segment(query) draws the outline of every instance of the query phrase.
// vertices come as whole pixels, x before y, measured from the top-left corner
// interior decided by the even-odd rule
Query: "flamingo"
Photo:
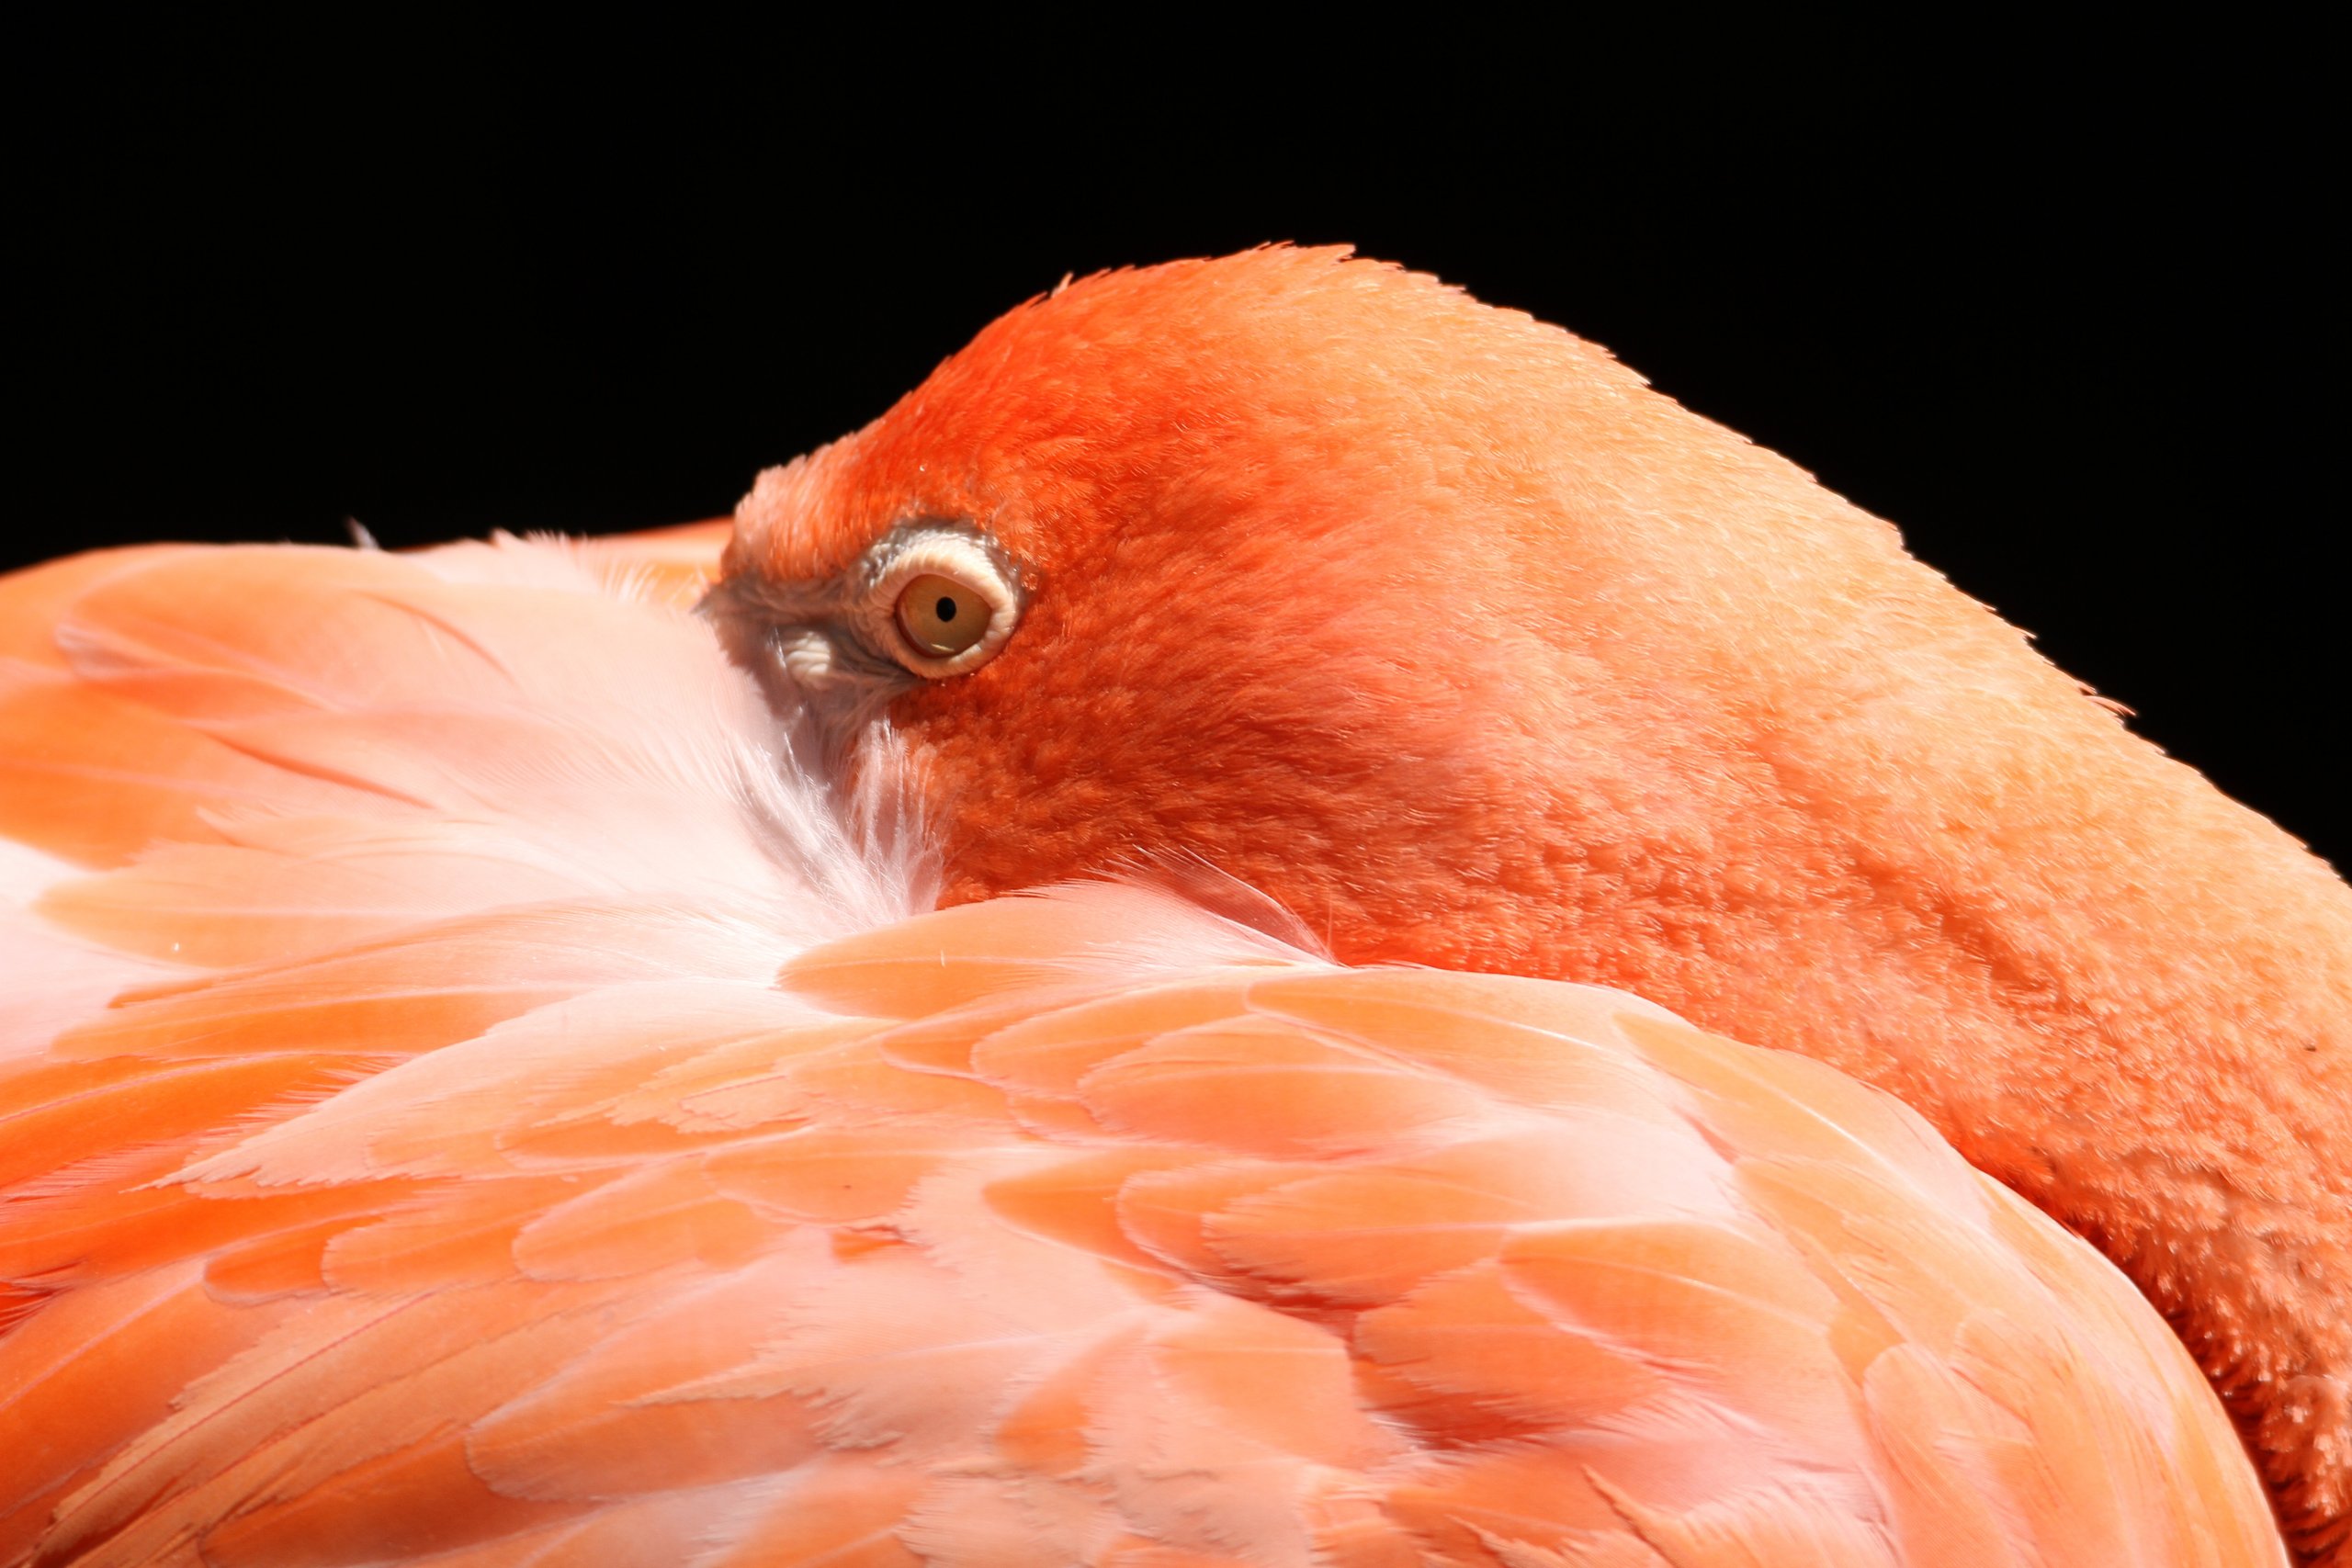
[[[590,545],[502,540],[416,553],[164,547],[73,558],[0,582],[0,835],[9,983],[0,1003],[0,1551],[36,1563],[2035,1563],[2335,1562],[2345,1551],[2346,1032],[2352,1032],[2352,893],[2284,836],[2148,747],[1867,518],[1561,332],[1344,253],[1279,249],[1089,279],[1012,312],[870,428],[762,478],[732,523]]]

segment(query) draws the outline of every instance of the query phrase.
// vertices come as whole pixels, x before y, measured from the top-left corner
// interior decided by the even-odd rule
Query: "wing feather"
[[[717,547],[708,530],[576,549],[506,542],[424,555],[181,549],[84,558],[1,583],[0,823],[15,980],[0,1077],[0,1560],[32,1563],[910,1565],[1063,1561],[1138,1568],[1950,1562],[2229,1563],[2283,1561],[2252,1470],[2187,1356],[2104,1261],[1971,1172],[1909,1112],[1811,1064],[1718,1041],[1619,993],[1492,976],[1343,970],[1161,890],[1094,886],[907,919],[929,896],[921,863],[873,849],[786,765],[759,699],[682,605]]]

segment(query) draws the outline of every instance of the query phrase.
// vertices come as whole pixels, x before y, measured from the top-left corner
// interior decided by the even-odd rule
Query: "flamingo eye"
[[[994,613],[989,599],[976,589],[954,578],[936,573],[924,573],[907,582],[899,594],[895,613],[898,626],[909,643],[920,655],[932,659],[952,659],[977,645],[988,632]]]
[[[1016,569],[986,536],[944,525],[898,530],[878,544],[869,558],[867,587],[856,613],[866,646],[892,658],[914,674],[933,681],[975,671],[1001,651],[1021,617],[1023,597]]]

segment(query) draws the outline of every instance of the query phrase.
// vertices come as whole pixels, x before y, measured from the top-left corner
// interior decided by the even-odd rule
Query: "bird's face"
[[[1583,344],[1392,270],[1307,252],[1091,279],[1002,319],[870,428],[763,477],[746,502],[710,613],[818,754],[852,768],[883,720],[906,742],[926,819],[941,840],[951,901],[1166,857],[1204,860],[1275,895],[1343,952],[1364,952],[1358,932],[1444,920],[1460,890],[1511,873],[1533,784],[1525,739],[1571,747],[1589,722],[1546,713],[1589,630],[1547,585],[1553,571],[1498,517],[1461,526],[1470,491],[1535,485],[1528,457],[1481,443],[1474,427],[1431,419],[1432,345],[1392,319],[1488,318],[1632,379]]]
[[[1169,858],[1206,862],[1282,900],[1340,954],[1624,979],[1622,953],[1686,951],[1724,899],[1698,883],[1787,848],[1759,839],[1785,829],[1752,808],[1763,766],[1736,744],[1788,659],[1815,657],[1804,616],[1836,614],[1834,595],[1785,593],[1784,570],[1805,513],[1821,494],[1789,466],[1676,409],[1595,347],[1406,273],[1324,252],[1272,251],[1093,278],[1003,317],[871,427],[763,477],[747,499],[709,612],[820,757],[851,771],[887,719],[942,851],[950,901]],[[1880,555],[1900,557],[1885,529],[1862,520]]]

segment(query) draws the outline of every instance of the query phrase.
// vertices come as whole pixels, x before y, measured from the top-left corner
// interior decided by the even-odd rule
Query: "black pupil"
[[[957,615],[957,604],[952,597],[943,596],[937,600],[934,607],[936,618],[943,622],[952,622]]]

